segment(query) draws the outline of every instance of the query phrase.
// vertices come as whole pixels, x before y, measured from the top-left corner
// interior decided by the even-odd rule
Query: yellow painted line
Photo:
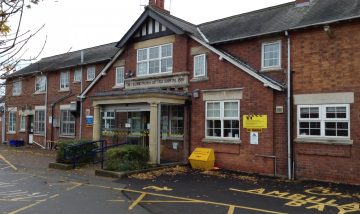
[[[132,210],[137,204],[141,202],[141,201],[146,195],[147,194],[143,192],[142,194],[141,192],[141,194],[131,205],[128,209],[128,210]]]
[[[29,205],[16,210],[8,213],[9,214],[16,214],[18,213],[26,210],[33,207],[46,201],[46,199],[42,200],[41,200]]]
[[[176,199],[190,201],[188,202],[195,201],[199,203],[209,204],[223,206],[227,207],[232,206],[233,206],[236,208],[237,208],[254,211],[266,213],[281,214],[285,214],[281,212],[279,212],[268,210],[260,209],[251,207],[236,205],[223,203],[210,201],[201,200],[188,198],[174,196],[161,194],[145,192],[136,190],[127,189],[117,188],[112,188],[115,190],[131,192],[145,194],[154,196],[158,196],[163,197]]]
[[[12,168],[16,171],[17,171],[17,168],[7,160],[6,159],[6,158],[1,155],[0,154],[0,159],[1,159],[6,163]]]
[[[234,206],[230,206],[227,214],[233,214],[235,209],[235,207]]]
[[[74,185],[75,183],[75,185],[66,189],[66,191],[70,191],[78,187],[84,185],[81,183],[72,182]]]
[[[192,201],[193,200],[189,201],[175,200],[143,200],[140,202],[145,203],[205,203],[202,201],[194,201],[196,200]]]
[[[125,202],[125,200],[107,200],[110,202]]]
[[[34,203],[29,205],[16,210],[8,213],[9,214],[16,214],[29,209],[33,207],[38,205],[47,201],[47,199],[42,199],[44,200],[40,200]],[[51,199],[55,198],[59,196],[59,194],[55,194],[57,195],[54,195],[48,198]]]

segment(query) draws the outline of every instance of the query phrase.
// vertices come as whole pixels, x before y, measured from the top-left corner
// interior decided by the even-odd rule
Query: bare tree
[[[22,58],[26,52],[25,47],[29,40],[37,34],[44,26],[40,27],[40,28],[33,31],[30,30],[22,31],[21,26],[24,10],[27,8],[31,8],[31,5],[38,4],[39,0],[1,0],[0,7],[0,65],[1,75],[3,75],[14,70],[17,64],[21,61],[34,60],[37,56],[30,59]],[[10,20],[12,24],[10,27]]]

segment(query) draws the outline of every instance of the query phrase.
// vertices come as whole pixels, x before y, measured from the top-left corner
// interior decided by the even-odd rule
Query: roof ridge
[[[118,42],[112,42],[108,43],[100,45],[95,46],[82,49],[77,50],[64,53],[57,54],[50,56],[39,59],[41,60],[49,58],[56,57],[64,55],[68,55],[69,54],[78,52],[91,49],[96,48],[103,46],[109,45],[111,44],[115,44]],[[115,48],[115,45],[114,46]]]
[[[199,24],[198,26],[201,27],[205,25],[206,25],[222,21],[229,19],[232,19],[236,17],[239,17],[247,15],[259,13],[267,10],[274,9],[286,6],[292,4],[294,4],[294,1],[290,1],[292,2],[289,2],[281,4],[268,7],[256,10],[243,13],[223,18],[210,21]]]
[[[193,26],[193,27],[197,27],[198,25],[192,23],[183,19],[178,17],[166,12],[161,10],[161,9],[156,8],[150,5],[147,7],[149,8],[155,12],[158,13],[162,14],[160,15],[170,16],[170,17],[186,23]]]

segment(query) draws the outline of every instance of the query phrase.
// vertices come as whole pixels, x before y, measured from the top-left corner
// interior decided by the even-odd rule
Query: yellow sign
[[[189,158],[192,168],[205,170],[209,170],[213,168],[214,166],[215,159],[214,150],[210,148],[196,148],[192,153]]]
[[[243,115],[243,127],[247,129],[263,129],[267,128],[267,115]]]

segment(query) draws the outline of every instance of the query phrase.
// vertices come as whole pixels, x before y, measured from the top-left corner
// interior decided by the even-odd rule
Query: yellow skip
[[[1,159],[12,168],[16,171],[18,170],[16,167],[7,160],[6,159],[6,158],[1,155],[0,154],[0,159]]]

